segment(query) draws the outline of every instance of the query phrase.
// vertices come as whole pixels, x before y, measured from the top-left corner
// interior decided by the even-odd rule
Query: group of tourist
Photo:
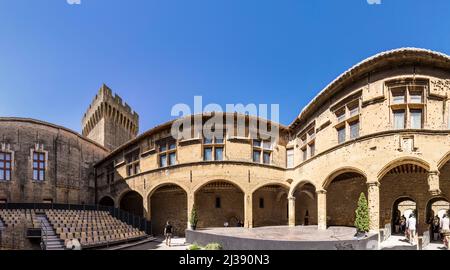
[[[395,220],[395,233],[397,234],[399,233],[404,234],[406,239],[414,246],[417,242],[417,220],[414,213],[412,213],[407,217],[403,215]],[[430,225],[430,229],[432,241],[442,241],[448,246],[446,242],[450,233],[450,219],[448,213],[446,213],[441,218],[437,215],[431,218],[428,222]]]

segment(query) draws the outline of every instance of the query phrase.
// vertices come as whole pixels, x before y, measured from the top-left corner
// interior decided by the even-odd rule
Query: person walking
[[[166,246],[171,247],[171,242],[173,235],[173,227],[169,221],[168,220],[165,226],[164,233]]]

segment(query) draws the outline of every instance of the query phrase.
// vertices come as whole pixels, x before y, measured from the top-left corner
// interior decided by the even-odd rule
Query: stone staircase
[[[64,243],[56,234],[53,228],[49,222],[45,214],[36,214],[36,217],[39,221],[41,225],[42,229],[42,240],[45,245],[47,251],[48,250],[65,250]]]

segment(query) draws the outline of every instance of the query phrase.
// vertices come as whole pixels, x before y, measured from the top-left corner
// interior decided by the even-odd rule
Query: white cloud
[[[381,4],[381,0],[367,0],[367,3],[371,5],[377,4],[377,5]]]
[[[81,4],[81,0],[66,0],[68,4],[72,5],[75,4],[80,5]]]

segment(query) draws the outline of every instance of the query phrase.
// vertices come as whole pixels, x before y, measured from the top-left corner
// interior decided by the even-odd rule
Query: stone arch
[[[137,216],[144,216],[144,212],[143,199],[142,195],[138,192],[134,190],[129,189],[129,190],[122,192],[118,200],[119,206],[120,209],[124,211],[128,212]]]
[[[244,193],[245,193],[245,188],[242,187],[237,181],[225,179],[216,179],[214,180],[209,180],[200,184],[196,185],[192,190],[194,194],[198,192],[201,189],[209,184],[216,182],[224,182],[233,185],[238,188]]]
[[[219,180],[215,180],[207,181],[197,186],[194,190],[194,204],[197,211],[199,220],[198,221],[197,228],[218,227],[224,227],[226,223],[231,227],[235,227],[244,223],[244,214],[245,190],[233,181],[217,179]]]
[[[306,180],[302,180],[292,187],[290,191],[290,197],[295,197],[295,225],[302,225],[306,226],[311,225],[318,225],[317,204],[317,193],[316,195],[317,188],[312,181]]]
[[[289,186],[283,183],[277,182],[272,182],[259,185],[252,192],[252,197],[253,227],[288,225],[289,214],[288,213],[288,202]]]
[[[419,158],[413,157],[401,157],[393,160],[387,163],[378,173],[378,181],[380,184],[379,192],[380,212],[380,228],[390,224],[393,230],[395,229],[394,223],[399,221],[398,216],[396,203],[403,198],[409,198],[415,202],[416,206],[417,230],[420,236],[427,229],[426,218],[426,207],[429,197],[430,199],[428,177],[430,167],[429,163]]]
[[[428,171],[432,170],[431,169],[430,164],[422,159],[415,157],[411,157],[407,156],[409,157],[403,157],[395,159],[389,162],[378,172],[377,177],[380,180],[388,173],[393,169],[399,166],[407,164],[410,164],[418,166]]]
[[[367,197],[368,193],[367,178],[365,173],[360,169],[353,167],[343,167],[331,172],[324,182],[323,187],[327,192],[326,195],[326,201],[327,225],[332,226],[344,226],[353,227],[355,219],[355,212],[359,198],[362,192]]]
[[[362,170],[358,168],[351,166],[346,166],[335,170],[329,174],[328,175],[322,185],[322,188],[326,190],[331,183],[337,176],[347,173],[353,173],[358,174],[364,176],[367,180],[367,176],[366,173]]]
[[[289,191],[290,190],[290,186],[287,184],[283,182],[272,181],[270,182],[262,183],[257,185],[257,186],[253,188],[251,192],[252,194],[259,189],[266,186],[273,185],[277,185],[281,186],[285,188]],[[288,194],[290,194],[289,192]]]
[[[448,152],[439,160],[437,164],[437,168],[440,170],[446,163],[450,161],[450,151]]]
[[[147,195],[149,214],[152,226],[152,231],[154,235],[163,235],[164,231],[164,226],[167,221],[170,221],[173,226],[174,234],[178,236],[184,236],[188,220],[188,212],[187,208],[188,192],[184,187],[174,182],[164,182],[166,183],[161,183],[153,188]]]
[[[298,182],[294,185],[291,185],[290,191],[289,192],[289,196],[292,197],[297,189],[302,187],[303,186],[307,184],[308,184],[312,185],[317,191],[317,188],[313,181],[306,180],[302,180]]]
[[[105,195],[107,196],[104,196],[100,199],[98,204],[102,206],[114,207],[115,206],[115,202],[113,198],[111,196]]]

